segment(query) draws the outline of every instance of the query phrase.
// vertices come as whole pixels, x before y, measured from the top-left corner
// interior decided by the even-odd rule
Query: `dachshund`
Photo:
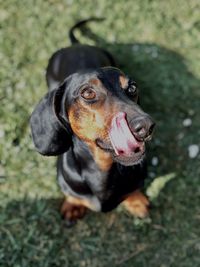
[[[144,112],[138,104],[138,89],[134,80],[130,78],[117,68],[114,59],[110,53],[98,47],[80,44],[74,35],[74,30],[80,27],[89,21],[99,20],[92,18],[80,22],[71,28],[69,35],[72,43],[70,47],[61,49],[54,53],[50,59],[47,67],[46,78],[49,90],[36,107],[31,115],[30,122],[33,141],[37,151],[42,155],[51,156],[58,156],[57,163],[57,174],[58,182],[65,197],[61,209],[61,213],[65,220],[72,224],[84,216],[88,209],[98,212],[109,212],[122,202],[129,212],[134,215],[142,218],[148,215],[149,200],[139,191],[143,186],[147,172],[145,156],[145,143],[151,139],[155,124],[150,115]]]

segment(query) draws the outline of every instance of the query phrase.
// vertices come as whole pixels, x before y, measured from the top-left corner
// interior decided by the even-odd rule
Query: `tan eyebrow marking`
[[[128,86],[128,78],[126,76],[122,75],[119,76],[119,81],[122,89],[126,89]]]

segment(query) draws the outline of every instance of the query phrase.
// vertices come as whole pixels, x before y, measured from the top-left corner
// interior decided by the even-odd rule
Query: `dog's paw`
[[[133,215],[140,218],[144,218],[148,216],[149,214],[149,205],[150,205],[149,201],[145,195],[143,195],[140,191],[136,191],[128,197],[123,203],[126,209]]]
[[[70,226],[74,225],[77,221],[79,219],[83,218],[86,213],[87,209],[87,208],[82,205],[74,204],[65,200],[63,201],[61,208],[61,212],[60,210],[63,219],[66,221],[67,226]]]

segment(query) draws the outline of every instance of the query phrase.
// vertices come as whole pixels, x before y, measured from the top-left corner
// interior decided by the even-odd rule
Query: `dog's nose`
[[[149,141],[151,138],[155,124],[151,118],[150,116],[146,115],[142,116],[140,116],[131,121],[131,128],[136,139],[140,141]]]

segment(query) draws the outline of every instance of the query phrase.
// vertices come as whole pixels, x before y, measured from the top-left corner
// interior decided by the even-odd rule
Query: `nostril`
[[[141,138],[145,138],[146,134],[146,130],[144,126],[140,124],[138,124],[134,127],[135,129],[134,130],[137,136]]]
[[[154,129],[155,125],[155,124],[149,116],[145,116],[143,117],[139,117],[132,121],[133,124],[132,125],[133,133],[136,139],[138,139],[140,141],[146,141],[151,139],[152,133]]]
[[[139,136],[143,138],[144,137],[146,136],[146,131],[144,127],[142,127],[138,132]]]
[[[139,153],[141,151],[139,146],[135,148],[134,153]]]

